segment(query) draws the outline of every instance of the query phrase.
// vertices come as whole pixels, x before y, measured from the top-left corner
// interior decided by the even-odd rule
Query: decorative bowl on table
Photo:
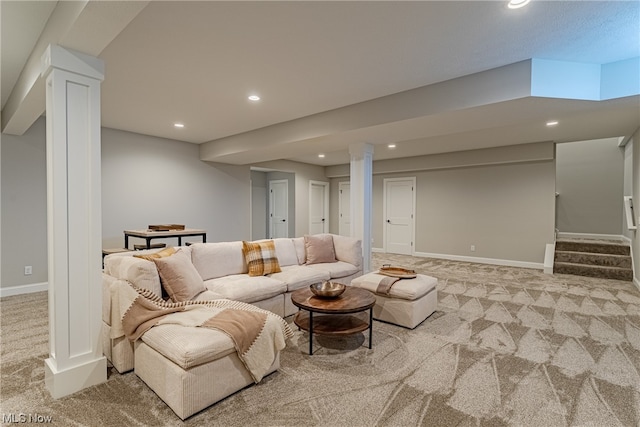
[[[323,282],[310,285],[310,289],[313,294],[318,297],[323,298],[335,298],[342,294],[345,291],[346,287],[344,284],[337,283],[329,281],[325,281]]]

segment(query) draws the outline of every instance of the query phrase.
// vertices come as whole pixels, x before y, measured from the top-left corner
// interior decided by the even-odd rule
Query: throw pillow
[[[249,276],[261,276],[273,273],[277,273],[281,271],[276,254],[274,240],[265,240],[267,241],[253,242],[249,242],[243,241],[243,251],[248,268],[248,272]]]
[[[157,252],[139,255],[132,255],[135,257],[151,261],[155,258],[159,258],[168,257],[176,253],[176,250],[172,247],[168,247],[166,248],[161,250]]]
[[[318,235],[304,235],[306,255],[306,264],[331,263],[337,261],[334,248],[332,235],[328,234],[322,234]]]
[[[158,270],[163,288],[166,290],[172,301],[177,302],[187,301],[206,290],[202,279],[189,258],[183,251],[177,250],[172,256],[151,259],[155,264]]]

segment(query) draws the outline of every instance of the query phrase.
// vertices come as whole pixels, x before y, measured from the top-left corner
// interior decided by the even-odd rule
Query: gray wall
[[[556,191],[558,192],[556,226],[560,232],[618,235],[622,234],[624,171],[624,150],[617,146],[618,138],[609,138],[597,140],[558,144],[556,148],[557,163],[556,180]]]
[[[188,227],[207,229],[207,240],[211,242],[250,239],[250,170],[248,166],[236,166],[199,161],[198,145],[104,128],[102,134],[102,181],[103,247],[123,247],[123,229],[144,229],[150,224],[179,223]],[[199,236],[185,239],[199,242]],[[168,244],[177,244],[177,241],[166,240]]]
[[[416,177],[416,234],[415,251],[419,253],[485,258],[536,263],[543,263],[546,244],[554,241],[555,164],[552,143],[505,147],[501,149],[477,150],[416,158],[407,162],[391,161],[374,162],[372,229],[374,248],[383,248],[383,179],[399,177]],[[332,179],[332,206],[337,206],[337,182],[348,180],[347,176]],[[333,223],[337,223],[337,208],[331,210]],[[393,168],[403,168],[402,172],[392,173]],[[469,251],[472,244],[477,248],[475,252]]]
[[[633,147],[632,152],[633,165],[632,170],[632,194],[635,205],[640,207],[640,128],[636,130],[628,144],[632,144]],[[640,238],[638,230],[634,230],[632,236],[632,248],[634,271],[634,282],[637,288],[640,289],[640,283],[638,279],[640,276]],[[640,221],[640,213],[636,207],[634,213],[636,217],[636,221]]]
[[[624,161],[623,184],[623,196],[633,196],[633,142],[629,141],[624,148]],[[626,213],[623,206],[622,230],[622,234],[631,240],[634,235],[634,231],[628,229],[628,225],[626,219]],[[637,215],[640,206],[634,208],[634,214],[636,217],[635,222],[638,223]],[[638,200],[634,201],[637,205]]]
[[[295,232],[291,237],[299,237],[308,233],[309,227],[309,181],[313,180],[329,182],[325,173],[325,168],[320,166],[311,165],[287,160],[279,160],[260,163],[252,165],[256,167],[293,173],[295,177]]]
[[[1,146],[1,219],[2,237],[1,241],[2,265],[0,287],[7,287],[47,282],[48,269],[47,248],[47,208],[45,119],[40,117],[23,136],[2,134]],[[28,265],[32,266],[33,274],[29,276],[24,276],[24,267]]]
[[[250,171],[248,166],[233,166],[200,161],[198,145],[104,128],[102,132],[102,213],[103,247],[123,247],[123,229],[143,229],[153,223],[182,223],[189,227],[207,229],[209,241],[223,241],[249,239],[250,219]],[[22,136],[2,135],[1,154],[1,166],[2,288],[47,282],[46,171],[46,144],[45,121],[42,117]],[[33,266],[33,275],[24,277],[24,268],[27,264]],[[184,240],[200,241],[198,236]],[[167,240],[168,244],[177,244],[175,240]]]
[[[294,173],[284,172],[266,172],[267,188],[267,192],[269,187],[269,181],[278,180],[288,180],[288,237],[296,237],[296,177]],[[267,224],[266,233],[268,236],[269,232],[269,218],[266,217]],[[269,196],[267,193],[267,214],[269,207]]]
[[[268,223],[267,224],[268,206],[268,186],[265,172],[257,171],[251,171],[251,222],[252,226],[251,235],[251,239],[254,240],[265,239],[267,235]]]
[[[295,204],[295,173],[272,171],[268,171],[270,172],[251,170],[252,188],[252,240],[264,239],[268,237],[270,228],[269,219],[269,181],[276,180],[288,180],[288,236],[293,237],[295,236],[296,219],[295,214],[296,209]]]

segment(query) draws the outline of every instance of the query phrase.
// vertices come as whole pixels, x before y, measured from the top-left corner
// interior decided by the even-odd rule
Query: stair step
[[[632,264],[630,256],[626,255],[605,254],[586,252],[562,251],[555,251],[555,261],[558,262],[604,266],[627,268],[631,268]]]
[[[556,243],[556,251],[564,251],[583,252],[607,254],[620,255],[630,255],[630,247],[626,244],[622,243],[587,241],[563,240],[558,240]]]
[[[596,266],[584,264],[561,262],[556,262],[554,265],[554,274],[569,274],[592,277],[631,281],[633,280],[633,271],[629,268],[625,268],[605,266]]]

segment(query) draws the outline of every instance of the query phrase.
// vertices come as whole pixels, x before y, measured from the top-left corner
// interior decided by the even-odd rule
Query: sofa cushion
[[[217,293],[209,290],[205,290],[197,295],[191,300],[194,301],[208,301],[220,299],[225,299],[225,297],[224,296]]]
[[[230,275],[247,273],[247,267],[242,250],[242,241],[236,241],[232,242],[202,243],[196,243],[190,246],[192,262],[203,279],[206,280]]]
[[[430,292],[435,291],[438,283],[437,278],[425,275],[418,274],[417,277],[410,279],[402,279],[395,282],[392,286],[388,294],[383,296],[414,301]],[[353,279],[351,285],[369,290],[376,293],[380,281],[388,276],[381,275],[375,272]]]
[[[291,239],[294,244],[299,265],[305,264],[306,260],[306,254],[304,237],[297,237],[299,238],[295,238]]]
[[[167,292],[172,301],[177,302],[188,301],[200,293],[206,290],[203,281],[201,277],[193,265],[190,258],[183,251],[179,250],[173,255],[168,257],[156,258],[151,258],[158,270],[163,287]]]
[[[339,278],[351,275],[357,273],[361,269],[351,264],[341,261],[330,263],[322,263],[310,265],[307,267],[320,270],[329,273],[330,278]]]
[[[105,273],[118,279],[127,281],[139,288],[148,290],[161,297],[162,291],[160,280],[157,269],[154,263],[150,261],[129,256],[114,256],[119,254],[116,254],[105,257],[105,265],[104,269]]]
[[[287,285],[281,281],[265,276],[250,277],[248,274],[236,274],[212,279],[205,281],[205,287],[209,290],[221,295],[228,299],[249,303],[261,301],[286,292]]]
[[[273,240],[275,245],[276,255],[278,259],[279,264],[281,268],[285,266],[296,265],[300,264],[298,258],[296,248],[292,239],[288,238],[277,238]]]
[[[184,369],[200,365],[235,352],[234,344],[230,337],[220,331],[206,328],[188,327],[174,324],[156,325],[141,336],[142,341],[155,350]]]
[[[282,267],[282,271],[271,275],[270,277],[283,282],[287,285],[287,292],[291,292],[291,291],[306,287],[312,284],[321,282],[330,279],[330,274],[326,271],[318,269],[313,269],[306,266],[293,265],[291,266]]]
[[[267,275],[267,274],[276,273],[281,271],[276,254],[274,240],[264,240],[266,241],[249,242],[243,241],[243,252],[248,269],[248,273],[251,277]]]
[[[317,235],[305,235],[304,237],[306,254],[306,264],[330,263],[336,261],[336,259],[332,235],[328,234],[321,234]]]
[[[354,238],[337,235],[333,235],[333,241],[336,257],[339,261],[343,261],[352,264],[360,269],[363,261],[361,240]]]

